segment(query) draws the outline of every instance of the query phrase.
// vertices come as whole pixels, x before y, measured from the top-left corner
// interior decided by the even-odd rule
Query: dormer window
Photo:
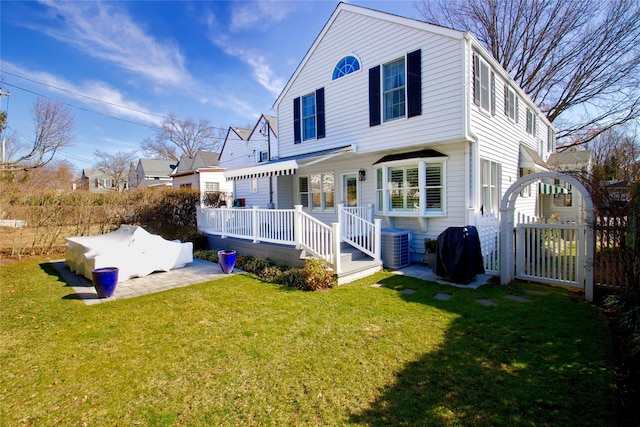
[[[335,80],[342,77],[352,73],[360,70],[360,63],[358,59],[354,56],[349,55],[345,57],[340,60],[334,69],[333,73],[332,80]]]

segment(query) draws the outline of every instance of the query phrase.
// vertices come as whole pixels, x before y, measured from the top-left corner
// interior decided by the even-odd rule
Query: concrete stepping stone
[[[530,299],[514,295],[512,295],[508,294],[503,297],[517,302],[532,302],[532,300]]]
[[[549,293],[548,292],[533,290],[525,290],[525,293],[532,295],[536,295],[540,296],[549,295]]]
[[[415,293],[416,291],[417,290],[409,289],[404,289],[399,292],[406,295],[410,295]]]
[[[450,300],[451,296],[450,294],[441,293],[437,293],[434,297],[436,299],[442,301],[446,301]]]
[[[381,288],[385,287],[385,285],[380,283],[376,283],[370,286],[374,287]]]
[[[486,306],[497,306],[498,304],[491,300],[485,299],[479,299],[477,300],[481,305]]]

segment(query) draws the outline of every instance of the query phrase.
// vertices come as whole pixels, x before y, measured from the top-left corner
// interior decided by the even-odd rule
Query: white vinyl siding
[[[464,105],[464,92],[460,85],[464,78],[464,57],[461,53],[461,40],[411,28],[349,12],[341,13],[313,51],[307,62],[283,94],[276,106],[279,118],[278,127],[281,156],[293,156],[345,145],[345,141],[358,140],[358,153],[377,152],[382,146],[386,149],[408,148],[447,140],[454,141],[464,137],[465,112]],[[346,54],[344,42],[349,39],[349,52],[358,52],[364,71],[371,66],[387,64],[425,46],[430,49],[422,49],[422,90],[423,110],[421,115],[407,120],[391,120],[378,127],[369,128],[369,115],[368,72],[351,73],[348,77],[327,82],[337,61]],[[315,141],[311,144],[293,144],[293,99],[320,86],[325,88],[325,103],[326,137]]]

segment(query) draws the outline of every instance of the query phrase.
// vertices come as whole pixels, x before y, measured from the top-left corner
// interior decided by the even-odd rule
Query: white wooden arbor
[[[559,179],[570,183],[573,189],[579,191],[583,198],[585,205],[586,235],[586,255],[584,260],[585,280],[584,286],[585,298],[588,302],[593,302],[594,271],[593,271],[595,243],[594,238],[594,225],[595,221],[593,201],[589,193],[582,183],[572,176],[558,172],[551,172],[547,171],[534,173],[521,177],[508,188],[503,197],[500,204],[501,222],[501,235],[500,240],[501,254],[500,267],[501,271],[500,282],[503,286],[513,280],[514,276],[514,223],[515,203],[522,190],[528,185],[543,178]]]

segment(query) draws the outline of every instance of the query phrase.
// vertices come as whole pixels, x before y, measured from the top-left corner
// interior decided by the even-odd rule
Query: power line
[[[38,84],[47,87],[70,94],[104,104],[124,109],[154,117],[165,119],[169,118],[168,116],[156,114],[126,106],[106,101],[85,95],[66,89],[55,86],[6,71],[2,71],[2,73]],[[65,104],[77,109],[96,114],[122,121],[153,129],[152,126],[124,119],[81,107],[76,106],[68,103]],[[58,101],[58,100],[50,97],[16,85],[5,82],[4,84],[39,96]],[[226,131],[229,129],[212,126],[210,128],[217,130]]]
[[[9,72],[3,70],[3,73],[25,80],[48,87],[53,89],[72,94],[72,95],[81,97],[105,104],[125,109],[144,114],[155,117],[162,118],[168,118],[165,116],[156,114],[126,106],[106,101],[86,95],[52,85],[32,79]]]

